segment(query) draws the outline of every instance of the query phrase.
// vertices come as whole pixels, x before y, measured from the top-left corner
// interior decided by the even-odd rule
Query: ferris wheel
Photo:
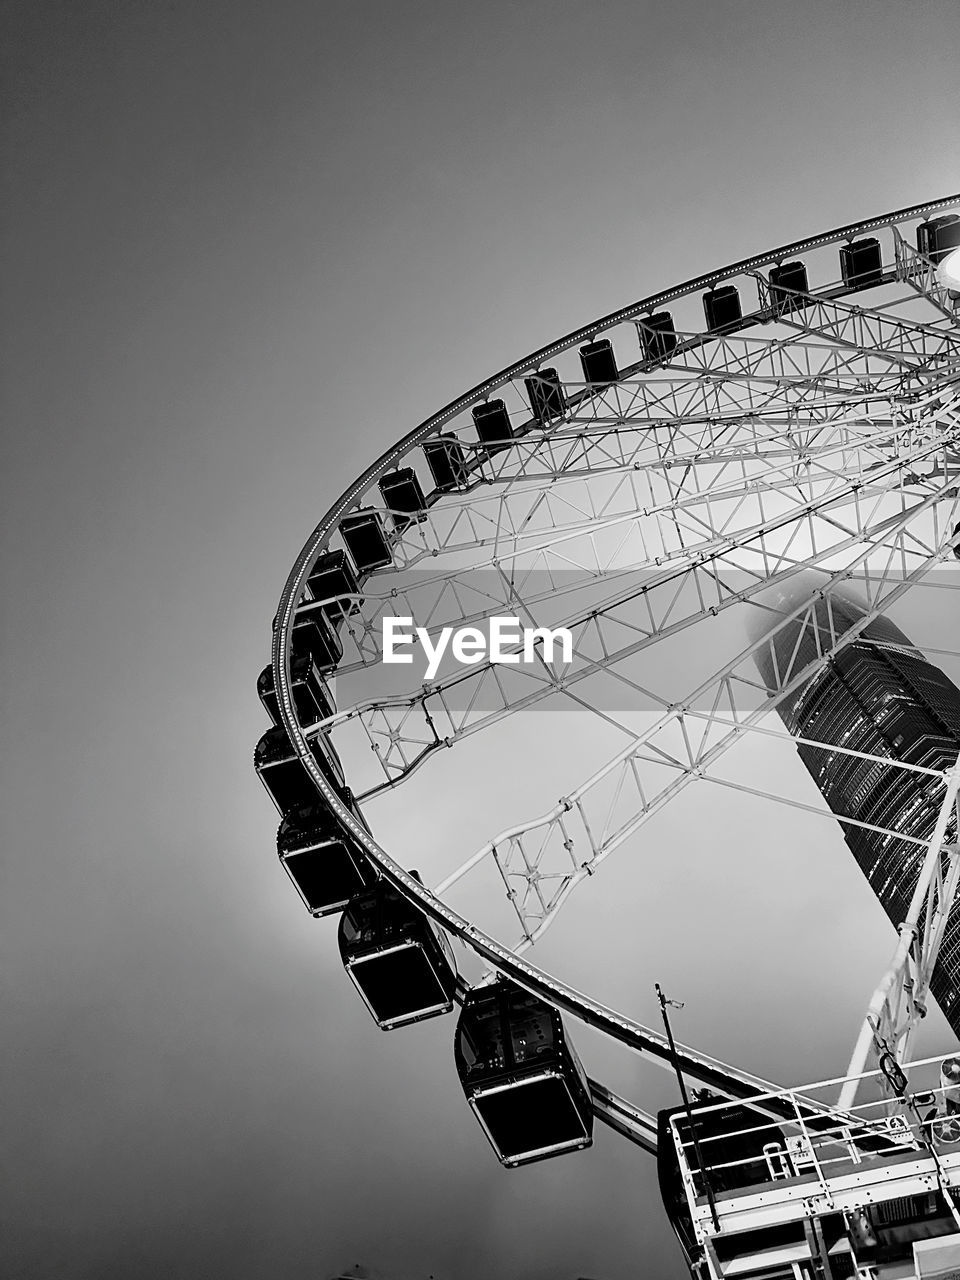
[[[942,669],[955,661],[960,552],[960,331],[957,294],[937,269],[960,240],[956,195],[859,222],[748,258],[597,319],[486,380],[398,440],[328,509],[297,557],[281,596],[259,693],[274,725],[258,743],[254,763],[281,816],[277,852],[307,911],[337,917],[343,965],[379,1026],[388,1029],[459,1009],[454,1058],[467,1100],[502,1164],[514,1166],[589,1146],[595,1117],[659,1158],[665,1201],[692,1268],[701,1275],[883,1276],[895,1251],[865,1206],[932,1196],[921,1236],[960,1235],[952,1179],[960,1186],[960,1062],[910,1063],[910,1038],[933,997],[951,1018],[955,899],[958,895],[957,812],[960,695]],[[844,1078],[791,1091],[691,1047],[612,1008],[535,964],[536,948],[558,917],[602,879],[607,857],[641,840],[645,825],[711,787],[836,821],[899,932],[895,955],[865,1018]],[[569,707],[597,730],[558,739],[565,766],[562,796],[531,784],[528,816],[497,826],[496,775],[484,779],[486,839],[456,852],[429,885],[391,856],[391,831],[377,828],[376,799],[422,786],[436,766],[489,739],[504,777],[525,766],[524,716]],[[709,1090],[655,1117],[584,1071],[570,1034],[576,1020]],[[738,751],[754,740],[793,739],[824,803],[792,799],[736,769]],[[911,632],[912,601],[934,595],[943,626]],[[929,712],[923,755],[906,741],[920,705]],[[855,1188],[839,1185],[852,1162]]]

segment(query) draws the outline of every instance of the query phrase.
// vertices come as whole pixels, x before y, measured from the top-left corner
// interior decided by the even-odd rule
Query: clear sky
[[[682,1278],[683,1263],[662,1219],[651,1161],[601,1131],[591,1152],[510,1173],[500,1170],[466,1108],[451,1066],[452,1018],[386,1036],[376,1031],[339,968],[332,924],[309,921],[275,863],[275,815],[251,769],[251,751],[265,724],[254,690],[286,570],[322,511],[384,447],[466,388],[556,336],[647,293],[781,242],[958,189],[956,86],[960,9],[954,0],[678,0],[674,3],[326,2],[37,1],[3,5],[2,398],[4,427],[3,966],[2,1272],[6,1277],[318,1279],[356,1261],[397,1280]],[[789,859],[766,875],[777,815],[769,826],[704,849],[686,866],[714,921],[733,874],[756,887],[757,932],[728,931],[724,956],[664,925],[661,874],[609,865],[621,926],[640,935],[636,972],[615,971],[604,948],[613,920],[584,911],[550,938],[556,962],[651,1021],[655,978],[685,997],[682,1037],[746,1068],[790,1082],[841,1069],[891,934],[849,859],[827,893]],[[455,840],[465,854],[487,835],[455,751],[437,768],[449,803],[432,825],[397,798],[377,832],[416,866],[417,841]],[[616,1062],[610,1080],[651,1108],[674,1101],[668,1082]],[[789,931],[771,928],[773,890],[797,906]],[[744,821],[726,795],[715,803],[718,829]],[[790,746],[756,766],[792,770]]]

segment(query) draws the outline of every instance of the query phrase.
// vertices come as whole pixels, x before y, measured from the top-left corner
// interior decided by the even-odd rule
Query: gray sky
[[[484,376],[581,323],[661,287],[775,244],[957,188],[956,71],[960,13],[955,1],[681,0],[677,3],[101,3],[4,6],[3,401],[5,428],[3,989],[5,993],[3,1271],[8,1276],[319,1279],[354,1260],[399,1279],[683,1276],[648,1160],[602,1130],[592,1151],[509,1174],[498,1167],[463,1101],[451,1062],[452,1017],[386,1036],[376,1030],[340,971],[332,922],[310,922],[275,864],[275,815],[250,767],[264,722],[253,684],[268,655],[270,621],[289,564],[322,511],[388,443]],[[740,834],[689,852],[681,869],[717,939],[681,948],[662,867],[610,866],[610,889],[637,941],[633,973],[614,967],[606,948],[611,919],[588,905],[554,933],[546,960],[651,1020],[655,978],[688,1000],[680,1034],[706,1050],[787,1082],[841,1070],[891,935],[840,842],[829,892],[816,886],[815,866],[780,857],[770,876],[771,833],[747,825],[725,793],[707,817]],[[491,832],[469,808],[464,757],[452,752],[436,774],[447,798],[428,832],[401,792],[378,820],[378,835],[412,862],[449,841],[465,854]],[[674,1101],[668,1082],[617,1058],[609,1078],[650,1108]],[[753,887],[757,934],[716,921],[733,872]],[[795,776],[790,748],[760,765]],[[794,907],[789,930],[768,922],[784,900]],[[605,1060],[603,1047],[577,1037],[589,1065]],[[670,829],[650,826],[652,847],[670,849]],[[829,941],[812,956],[799,950],[817,930]]]

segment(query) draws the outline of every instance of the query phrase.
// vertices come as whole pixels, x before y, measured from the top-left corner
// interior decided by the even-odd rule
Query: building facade
[[[837,818],[850,818],[925,841],[932,835],[944,793],[937,779],[829,750],[831,745],[935,769],[953,768],[960,751],[960,688],[912,646],[908,638],[887,618],[873,621],[812,680],[777,708],[790,733],[825,745],[797,744],[798,753]],[[841,821],[845,841],[893,924],[899,927],[906,915],[926,852],[923,845]],[[799,671],[831,644],[826,601],[820,601],[815,618],[786,627],[756,654],[757,665],[768,690],[780,688],[778,673],[786,670],[794,654],[793,671]],[[953,909],[930,988],[956,1034],[960,1037],[960,911]],[[865,615],[856,603],[833,596],[830,605],[834,634],[845,632]],[[947,838],[957,838],[953,824]]]

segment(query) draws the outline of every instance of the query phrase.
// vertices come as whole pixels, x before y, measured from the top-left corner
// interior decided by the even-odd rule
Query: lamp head
[[[960,290],[960,247],[954,249],[940,262],[937,272],[939,282],[945,287],[952,290]]]

